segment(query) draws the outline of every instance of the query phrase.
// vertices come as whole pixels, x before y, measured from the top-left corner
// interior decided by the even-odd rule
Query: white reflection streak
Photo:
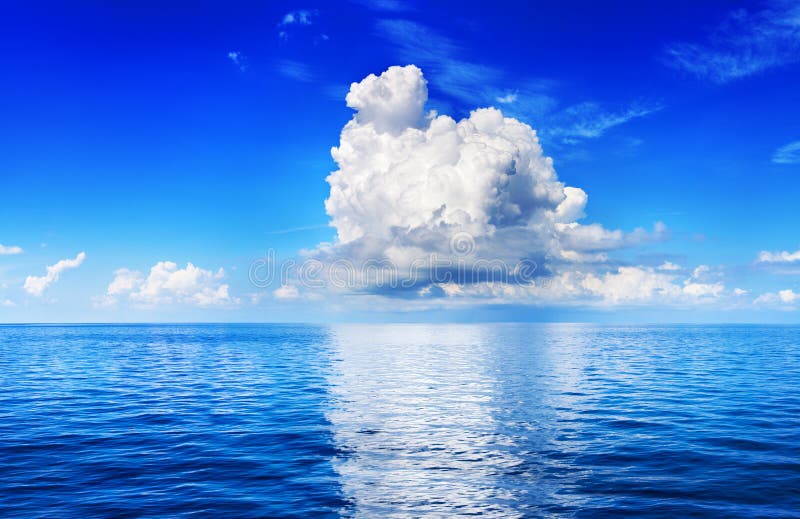
[[[339,325],[332,328],[332,346],[335,357],[330,389],[333,402],[328,414],[337,446],[345,453],[335,463],[344,493],[357,516],[403,517],[425,515],[448,516],[479,513],[489,517],[521,517],[514,508],[515,496],[497,484],[505,470],[521,462],[509,452],[510,439],[499,434],[493,415],[497,382],[489,361],[486,330],[479,326],[433,325]]]

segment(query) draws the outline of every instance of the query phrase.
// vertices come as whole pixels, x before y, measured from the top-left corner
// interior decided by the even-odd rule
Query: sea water
[[[0,326],[0,517],[459,517],[800,517],[800,327],[760,326],[616,326],[577,324],[380,324],[372,325],[168,325]]]

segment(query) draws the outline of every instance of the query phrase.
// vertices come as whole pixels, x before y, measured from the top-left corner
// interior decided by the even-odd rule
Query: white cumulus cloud
[[[770,292],[765,293],[757,297],[754,302],[755,306],[770,307],[785,310],[795,310],[796,308],[795,303],[800,301],[800,293],[796,292],[791,289],[786,289],[778,291],[777,293]]]
[[[133,304],[146,307],[167,304],[184,304],[203,307],[212,306],[223,306],[235,304],[239,301],[229,295],[229,285],[222,283],[225,273],[222,268],[214,272],[197,267],[189,262],[185,268],[179,268],[175,262],[161,261],[152,267],[146,276],[141,272],[124,268],[116,271],[114,279],[107,287],[106,294],[96,299],[97,306],[111,306],[124,296]]]
[[[427,94],[426,82],[419,67],[391,67],[379,76],[371,75],[352,86],[346,103],[357,112],[342,131],[340,145],[331,151],[340,168],[327,178],[331,188],[326,208],[338,233],[339,244],[357,244],[372,249],[377,246],[385,252],[394,247],[441,251],[455,232],[467,231],[494,253],[503,242],[523,240],[521,253],[616,248],[644,239],[644,230],[632,234],[607,230],[597,224],[583,226],[575,221],[583,216],[588,197],[581,188],[566,186],[559,181],[550,158],[544,155],[535,131],[531,127],[492,108],[477,109],[461,121],[424,110]],[[660,235],[665,231],[659,223],[655,232]]]
[[[473,267],[481,261],[502,261],[508,268],[506,274],[517,275],[511,266],[522,260],[534,260],[541,274],[564,288],[545,293],[488,283],[485,278],[473,277],[468,287],[427,280],[413,286],[413,293],[423,297],[501,294],[505,297],[529,297],[535,292],[544,299],[559,293],[564,297],[602,297],[612,302],[634,298],[622,289],[630,283],[632,295],[643,286],[653,286],[647,293],[671,291],[683,298],[697,298],[721,293],[717,286],[690,286],[671,276],[647,269],[636,279],[637,270],[575,271],[576,265],[603,264],[615,250],[667,239],[670,231],[658,221],[651,231],[640,228],[630,232],[607,229],[599,223],[582,224],[589,196],[581,189],[559,181],[551,159],[544,154],[535,129],[493,108],[476,109],[461,121],[426,110],[427,82],[418,66],[395,66],[352,85],[345,101],[356,113],[342,130],[339,145],[331,150],[338,169],[327,178],[331,193],[324,206],[338,235],[334,244],[322,244],[310,254],[325,264],[340,261],[387,261],[401,268],[409,268],[415,261],[429,255],[472,262]]]
[[[63,272],[67,270],[76,268],[82,264],[86,256],[85,252],[81,252],[73,259],[64,259],[46,268],[46,274],[43,276],[28,276],[25,281],[23,287],[25,291],[32,295],[41,296],[47,288],[58,280]]]

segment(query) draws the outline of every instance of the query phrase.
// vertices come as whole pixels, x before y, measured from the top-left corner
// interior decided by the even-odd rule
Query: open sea
[[[558,324],[405,325],[170,325],[0,326],[0,517],[217,517],[662,517],[800,517],[800,327],[762,326],[625,326]]]

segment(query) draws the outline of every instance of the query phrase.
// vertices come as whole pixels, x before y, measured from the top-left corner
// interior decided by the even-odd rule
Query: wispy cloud
[[[487,87],[502,77],[502,72],[496,68],[463,60],[457,57],[463,50],[452,40],[439,34],[423,25],[405,19],[386,19],[377,21],[377,31],[379,35],[385,37],[397,47],[400,57],[407,62],[416,64],[423,68],[435,86],[446,94],[465,102],[474,103],[477,97],[486,97]]]
[[[465,60],[460,57],[468,53],[453,40],[440,34],[426,26],[404,19],[384,19],[377,22],[377,34],[389,40],[397,49],[400,59],[421,66],[435,89],[471,108],[504,104],[504,112],[516,117],[527,118],[540,115],[554,108],[558,102],[548,93],[553,85],[553,81],[509,78],[504,70],[490,66]]]
[[[526,120],[536,116],[537,124],[543,135],[569,139],[600,137],[609,129],[636,118],[645,116],[661,109],[661,105],[653,103],[639,103],[616,112],[603,109],[600,104],[591,102],[581,103],[556,112],[558,101],[551,93],[556,82],[549,80],[514,79],[505,70],[461,59],[467,53],[458,43],[421,24],[403,19],[384,19],[377,22],[377,33],[395,45],[402,60],[421,66],[434,88],[472,108],[479,106],[501,105],[504,114]]]
[[[231,51],[227,53],[227,57],[233,62],[240,71],[244,72],[248,68],[248,64],[247,59],[241,52],[237,51]]]
[[[279,72],[285,76],[292,79],[303,82],[310,82],[316,79],[314,75],[306,64],[291,60],[281,60],[277,67]]]
[[[67,270],[76,268],[82,264],[86,256],[85,252],[81,252],[73,259],[64,259],[46,268],[46,274],[43,276],[27,276],[23,287],[25,291],[32,295],[41,296],[46,289],[52,284],[57,282],[63,272]]]
[[[0,244],[0,256],[5,255],[12,255],[21,254],[24,250],[18,246],[7,246]]]
[[[275,235],[288,234],[298,232],[300,232],[330,228],[330,224],[319,224],[315,225],[301,226],[291,228],[281,229],[271,231],[267,231],[266,234],[277,234]]]
[[[626,122],[652,114],[664,108],[659,104],[635,104],[620,111],[609,111],[597,103],[591,102],[584,102],[567,108],[554,115],[546,132],[550,137],[560,137],[568,142],[574,138],[591,139],[600,137],[609,130]]]
[[[794,141],[779,148],[775,151],[772,157],[772,162],[779,164],[796,164],[800,163],[800,141]]]
[[[397,12],[404,12],[413,10],[413,8],[407,4],[399,0],[351,0],[355,3],[376,11]]]
[[[800,61],[800,3],[789,1],[779,1],[760,11],[752,12],[742,9],[731,12],[720,25],[715,28],[704,42],[698,43],[683,42],[670,45],[666,50],[666,61],[672,67],[686,71],[702,79],[721,84],[763,72],[769,69]]]

